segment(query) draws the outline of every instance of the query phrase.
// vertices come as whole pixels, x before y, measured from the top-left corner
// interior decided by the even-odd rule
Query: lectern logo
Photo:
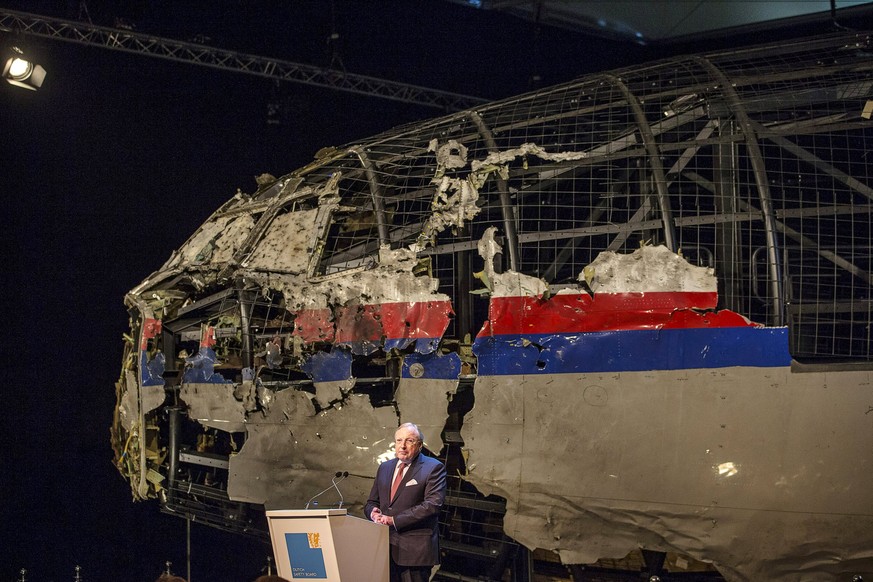
[[[291,579],[327,579],[323,550],[321,546],[319,533],[304,533],[286,533],[285,538],[289,561],[291,569]]]

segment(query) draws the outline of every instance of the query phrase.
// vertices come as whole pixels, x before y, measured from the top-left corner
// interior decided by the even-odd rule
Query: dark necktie
[[[394,498],[401,482],[404,474],[408,464],[401,463],[401,467],[398,471],[391,488],[391,500],[393,501]]]

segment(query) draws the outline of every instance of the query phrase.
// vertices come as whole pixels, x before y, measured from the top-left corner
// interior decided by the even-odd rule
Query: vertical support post
[[[646,575],[648,575],[650,580],[660,576],[663,572],[663,568],[667,554],[664,552],[649,550],[642,548],[641,552],[644,562],[646,570]]]
[[[718,292],[723,307],[739,313],[749,313],[748,307],[743,304],[740,273],[742,268],[742,257],[739,251],[739,225],[735,220],[718,222],[715,227],[715,242],[716,270],[721,276],[717,278],[721,287]],[[737,200],[738,196],[736,184],[737,147],[734,141],[716,144],[714,176],[714,205],[717,214],[731,214],[739,212]],[[732,122],[720,119],[718,126],[719,135],[732,135],[735,129]]]
[[[504,230],[506,237],[509,256],[510,270],[519,271],[518,246],[518,237],[516,229],[516,217],[509,193],[507,181],[499,176],[497,180]],[[470,110],[467,115],[476,126],[488,149],[490,154],[499,151],[493,135],[478,113]]]
[[[181,431],[181,422],[184,411],[181,406],[171,406],[167,408],[169,420],[168,424],[169,428],[168,443],[168,502],[174,498],[175,493],[176,477],[178,469],[179,455],[179,443]]]
[[[462,340],[467,333],[473,334],[472,303],[470,276],[472,269],[470,257],[472,251],[462,251],[454,254],[455,260],[454,276],[455,282],[455,298],[454,305],[456,313],[455,322],[455,336]],[[465,237],[469,231],[465,225],[460,234]]]
[[[378,234],[380,245],[390,245],[390,240],[384,206],[383,194],[379,183],[376,177],[373,165],[363,148],[358,145],[350,150],[353,153],[358,157],[365,171],[367,177],[377,223]]]
[[[635,116],[637,126],[647,151],[662,218],[665,244],[672,252],[677,252],[677,243],[675,233],[675,228],[667,185],[666,175],[654,135],[640,103],[638,99],[621,79],[612,75],[605,76],[621,92]]]
[[[171,331],[165,328],[162,328],[161,346],[165,359],[165,371],[170,372],[174,372],[178,370],[176,359],[176,349],[175,334]]]
[[[187,582],[192,582],[191,571],[191,518],[189,514],[186,518],[187,527],[186,528],[186,551],[187,559],[186,578]]]
[[[785,304],[782,267],[777,234],[777,223],[772,203],[765,165],[755,129],[732,83],[722,71],[705,58],[697,56],[693,59],[707,70],[716,79],[724,93],[731,111],[736,117],[744,137],[761,205],[765,230],[772,304],[771,325],[783,325],[785,321]]]
[[[532,552],[527,548],[519,545],[513,561],[512,582],[531,582],[534,578]]]
[[[251,314],[254,301],[248,301],[250,294],[246,292],[241,281],[237,281],[237,291],[240,314],[241,336],[242,341],[241,352],[241,358],[243,367],[248,368],[253,368],[253,345],[250,326]]]

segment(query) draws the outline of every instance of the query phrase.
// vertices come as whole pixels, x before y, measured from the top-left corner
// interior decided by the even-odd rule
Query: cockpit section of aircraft
[[[556,567],[580,576],[584,568],[706,573],[729,580],[773,580],[790,571],[842,576],[873,571],[873,499],[869,494],[873,433],[870,423],[873,197],[867,154],[873,138],[870,116],[873,67],[868,36],[848,33],[771,46],[684,57],[602,74],[386,132],[359,143],[322,149],[311,164],[280,177],[262,175],[251,195],[238,191],[125,299],[130,315],[112,433],[117,466],[137,499],[157,499],[163,508],[242,535],[265,536],[264,509],[300,508],[337,471],[348,472],[342,496],[352,512],[363,507],[377,464],[392,456],[390,429],[415,421],[426,435],[425,447],[449,468],[450,492],[440,520],[444,571],[500,578],[504,568]]]

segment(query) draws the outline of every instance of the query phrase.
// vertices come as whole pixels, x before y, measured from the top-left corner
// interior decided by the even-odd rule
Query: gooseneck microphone
[[[336,490],[340,498],[340,501],[338,505],[338,509],[341,509],[344,501],[344,498],[337,484],[348,477],[349,473],[345,471],[341,473],[337,472],[333,481],[333,486]],[[340,480],[336,480],[337,477]]]
[[[334,489],[338,492],[340,499],[339,508],[341,508],[344,500],[342,494],[338,488],[337,483],[348,477],[350,473],[346,472],[336,472],[334,476],[331,480],[331,485],[318,493],[309,499],[306,504],[305,509],[309,509],[311,503],[316,499],[328,491]]]

